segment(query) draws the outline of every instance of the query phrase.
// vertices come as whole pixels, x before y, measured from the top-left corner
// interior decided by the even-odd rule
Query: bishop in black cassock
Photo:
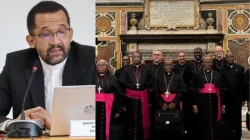
[[[96,96],[96,139],[101,140],[121,140],[123,137],[123,127],[122,125],[124,120],[123,119],[123,115],[125,110],[124,108],[123,95],[124,95],[119,85],[117,78],[113,75],[107,70],[108,66],[108,63],[104,60],[102,59],[97,62],[97,75]]]
[[[198,115],[198,124],[199,124],[198,128],[196,132],[196,139],[203,140],[216,140],[219,136],[218,129],[217,131],[219,120],[220,122],[222,118],[222,114],[226,113],[225,112],[225,108],[226,108],[224,101],[224,95],[225,85],[221,76],[219,72],[212,70],[212,57],[210,56],[206,56],[204,60],[204,68],[203,70],[196,73],[193,78],[192,88],[194,91],[194,105],[193,107],[194,113]]]
[[[174,72],[173,71],[173,62],[172,60],[167,58],[164,63],[164,71],[163,76],[162,76],[155,80],[153,87],[153,91],[155,92],[156,96],[154,99],[156,99],[157,106],[156,109],[159,110],[181,110],[182,93],[186,91],[186,87],[183,78],[178,74]],[[179,140],[181,137],[182,131],[176,131],[171,128],[166,124],[156,122],[155,127],[155,131],[153,139],[161,140],[162,139],[175,140]],[[182,128],[177,128],[178,130],[182,130]],[[183,127],[181,126],[173,126],[176,127]]]
[[[149,103],[148,94],[148,90],[152,88],[152,80],[153,78],[152,73],[149,68],[145,65],[141,63],[141,59],[142,57],[140,52],[134,52],[132,58],[133,64],[124,69],[124,70],[119,79],[125,92],[127,98],[126,102],[127,116],[128,121],[127,123],[128,127],[128,131],[127,140],[142,140],[149,139],[150,135],[149,129],[150,129]]]

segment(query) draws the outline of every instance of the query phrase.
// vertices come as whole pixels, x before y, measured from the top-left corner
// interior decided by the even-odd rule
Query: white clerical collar
[[[53,71],[58,70],[60,70],[64,68],[67,58],[65,58],[65,61],[64,59],[61,63],[51,66],[53,65],[50,65],[43,61],[39,55],[39,58],[40,60],[44,71],[49,70]]]
[[[222,59],[218,59],[218,57],[215,58],[219,61],[223,60],[223,57],[220,58]]]
[[[186,64],[184,63],[178,63],[182,66]]]
[[[231,65],[227,64],[227,66],[230,66],[228,67],[233,68],[234,64]]]
[[[106,75],[107,74],[98,74],[102,77]]]
[[[199,60],[199,61],[195,59],[196,62],[200,63],[203,59]]]
[[[209,73],[213,70],[204,69],[205,72]]]
[[[166,72],[167,75],[171,75],[173,73],[171,72]]]
[[[138,68],[141,64],[137,65],[133,65]]]
[[[156,61],[152,62],[156,65],[159,65],[161,63],[159,62],[154,62]]]

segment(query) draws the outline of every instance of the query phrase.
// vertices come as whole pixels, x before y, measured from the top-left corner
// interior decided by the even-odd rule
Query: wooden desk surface
[[[95,140],[95,138],[91,137],[93,138],[89,137],[53,137],[44,136],[40,137],[34,138],[34,140]],[[7,138],[4,140],[31,140],[31,138]]]

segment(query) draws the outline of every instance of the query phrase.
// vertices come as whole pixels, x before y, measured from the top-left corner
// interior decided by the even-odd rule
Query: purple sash
[[[106,114],[106,129],[105,131],[106,135],[106,139],[109,140],[110,132],[110,120],[112,108],[114,99],[114,94],[112,93],[96,93],[96,101],[103,102],[105,102]]]
[[[220,96],[220,92],[218,88],[216,88],[214,84],[204,84],[204,88],[201,88],[199,91],[199,93],[204,94],[215,94],[217,95],[218,105],[218,115],[217,120],[220,121],[221,119],[221,109]]]
[[[166,102],[168,103],[173,101],[176,96],[176,94],[174,93],[170,93],[167,97],[166,94],[161,94],[162,99]],[[182,111],[182,102],[180,102],[180,107]]]
[[[142,122],[144,123],[142,123],[144,131],[144,139],[148,139],[150,136],[150,124],[149,107],[148,94],[148,90],[138,91],[127,89],[126,90],[126,96],[130,98],[136,99],[140,99],[142,104]]]

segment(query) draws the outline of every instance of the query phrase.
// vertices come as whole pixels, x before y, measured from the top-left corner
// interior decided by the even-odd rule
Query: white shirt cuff
[[[0,124],[0,130],[2,131],[6,131],[6,127],[7,123],[11,120],[7,120],[3,122]]]

